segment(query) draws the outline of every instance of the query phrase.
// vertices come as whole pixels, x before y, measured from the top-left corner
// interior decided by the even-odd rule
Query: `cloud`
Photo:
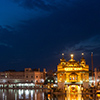
[[[0,43],[0,46],[3,46],[12,48],[12,45],[11,45],[4,43]]]
[[[3,46],[12,48],[12,46],[13,42],[11,42],[15,39],[15,35],[13,30],[15,29],[10,26],[7,25],[3,27],[1,25],[0,28],[0,46]]]
[[[12,31],[15,29],[13,27],[9,25],[6,25],[4,26],[7,30]]]
[[[49,11],[55,9],[57,8],[53,5],[54,2],[51,3],[49,0],[46,1],[42,0],[12,0],[17,3],[18,3],[18,5],[28,9],[41,9]]]
[[[83,51],[85,54],[89,53],[94,52],[94,54],[95,56],[100,55],[99,50],[100,52],[100,35],[96,35],[96,36],[90,38],[86,40],[85,40],[73,45],[72,47],[66,47],[66,48],[63,52],[68,54],[73,53],[77,54],[77,55],[82,53]]]
[[[68,7],[71,3],[72,2],[78,1],[76,0],[72,1],[74,0],[12,0],[13,2],[18,3],[18,5],[28,9],[41,9],[47,11],[55,10],[59,8],[60,7],[62,7],[66,5],[66,3]],[[69,5],[68,6],[68,4],[69,4]]]

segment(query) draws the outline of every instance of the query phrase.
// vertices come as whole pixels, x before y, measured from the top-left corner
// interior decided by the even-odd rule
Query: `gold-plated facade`
[[[74,59],[74,55],[72,54],[71,54],[71,59],[68,61],[67,62],[64,58],[64,54],[62,57],[62,59],[60,59],[60,62],[57,67],[57,74],[58,84],[58,88],[62,88],[63,86],[64,89],[69,86],[72,85],[76,85],[81,86],[85,83],[88,83],[89,81],[89,66],[87,65],[85,60],[83,56],[82,57],[80,61],[79,63],[79,61],[75,61]]]

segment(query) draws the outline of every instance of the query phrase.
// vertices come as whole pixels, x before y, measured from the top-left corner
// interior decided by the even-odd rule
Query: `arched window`
[[[78,75],[74,73],[71,73],[69,76],[69,81],[72,82],[77,82],[78,80]]]

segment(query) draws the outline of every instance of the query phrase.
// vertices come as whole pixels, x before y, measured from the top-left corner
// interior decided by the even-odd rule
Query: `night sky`
[[[86,60],[87,64],[89,64],[91,70],[91,52],[93,52],[94,67],[95,67],[99,68],[100,66],[100,34],[100,0],[0,0],[0,71],[3,71],[11,69],[14,70],[19,71],[29,67],[33,69],[36,68],[42,68],[40,69],[46,68],[47,70],[52,69],[56,69],[57,65],[62,57],[61,53],[65,53],[65,57],[67,61],[70,59],[70,54],[73,53],[74,55],[75,60],[80,60],[81,58],[81,53],[84,52],[84,57]]]

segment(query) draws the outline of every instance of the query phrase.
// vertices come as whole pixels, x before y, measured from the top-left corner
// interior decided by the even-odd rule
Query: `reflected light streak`
[[[42,93],[42,96],[43,100],[44,100],[44,93]]]
[[[17,93],[15,93],[15,100],[17,100]]]
[[[37,93],[35,91],[35,100],[37,100]]]
[[[33,90],[31,90],[31,100],[33,100]]]
[[[29,97],[29,90],[25,90],[25,98],[28,99]]]
[[[3,100],[5,100],[5,95],[3,91]]]
[[[19,99],[23,99],[23,95],[22,97],[23,93],[23,90],[19,90]]]

